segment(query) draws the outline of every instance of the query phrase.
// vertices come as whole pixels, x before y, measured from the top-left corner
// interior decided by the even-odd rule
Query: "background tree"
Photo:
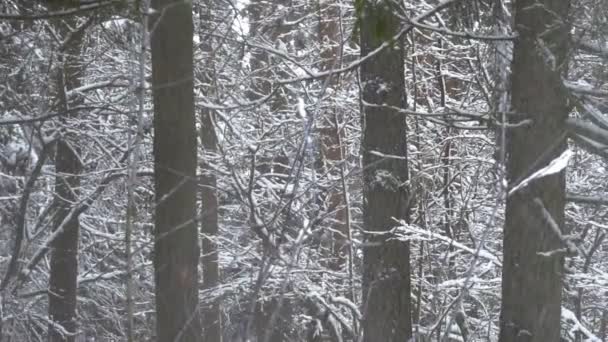
[[[49,341],[75,341],[77,318],[76,312],[79,241],[79,218],[73,212],[73,205],[79,200],[80,188],[80,174],[83,167],[79,158],[80,148],[77,136],[69,133],[69,126],[74,124],[79,112],[77,107],[83,104],[83,98],[73,92],[81,86],[84,73],[81,59],[84,31],[90,23],[80,21],[76,16],[67,20],[59,19],[55,21],[53,26],[57,30],[59,47],[58,58],[59,63],[56,79],[56,88],[59,111],[63,112],[61,122],[64,126],[65,132],[56,144],[55,165],[56,176],[54,201],[57,206],[57,212],[54,217],[54,231],[59,235],[53,240],[50,264],[49,295],[49,316],[52,322],[49,326]],[[51,9],[61,9],[64,7],[58,6]],[[71,90],[73,95],[68,95]]]
[[[338,106],[327,100],[328,104],[323,110],[323,115],[318,124],[319,130],[323,169],[319,172],[327,172],[333,175],[333,179],[344,178],[344,150],[342,132],[342,114]],[[327,71],[340,68],[343,63],[343,52],[339,41],[344,38],[341,29],[342,15],[338,4],[321,0],[318,5],[319,25],[319,43],[321,47],[320,58],[320,69]],[[328,208],[336,213],[331,226],[331,243],[328,247],[331,255],[330,266],[338,270],[347,264],[352,262],[352,256],[347,242],[351,237],[350,224],[350,215],[347,203],[347,190],[342,186],[327,193]],[[331,75],[325,80],[327,89],[325,93],[330,97],[337,92],[341,84],[339,75]]]
[[[195,123],[193,77],[193,27],[191,3],[179,1],[158,1],[150,3],[158,15],[152,18],[150,25],[154,111],[154,151],[155,201],[154,257],[156,292],[156,309],[157,339],[161,341],[200,341],[202,332],[198,307],[198,261],[200,253],[197,224],[197,194],[196,187],[197,147],[197,135]]]
[[[214,291],[220,284],[219,252],[218,248],[219,228],[219,203],[217,193],[217,179],[214,169],[213,161],[217,159],[217,147],[218,143],[215,124],[216,120],[211,109],[203,108],[199,113],[200,121],[199,137],[202,149],[200,185],[201,209],[201,232],[203,233],[202,246],[203,286],[207,291]],[[204,33],[211,31],[213,1],[208,1],[195,8],[199,18],[198,37],[203,42],[200,49],[203,54],[202,62],[204,66],[201,71],[197,73],[197,79],[202,85],[204,93],[208,97],[213,98],[213,83],[216,76],[213,58],[213,40]],[[215,342],[222,342],[222,327],[221,298],[215,296],[203,310],[202,318],[203,332],[206,341]]]
[[[399,21],[394,14],[396,5],[388,1],[375,3],[367,1],[363,3],[360,25],[361,56],[365,56],[384,43],[389,42],[391,46],[377,54],[373,61],[361,64],[361,77],[362,126],[363,132],[362,151],[364,183],[364,202],[363,207],[364,227],[368,234],[363,252],[363,325],[365,341],[398,341],[410,338],[412,334],[411,317],[411,297],[409,247],[406,242],[390,239],[390,231],[395,225],[394,219],[409,220],[408,213],[410,204],[407,186],[408,175],[406,129],[405,117],[394,109],[368,106],[379,104],[401,108],[406,108],[403,53],[403,45],[400,39],[394,40],[393,36],[398,32]]]

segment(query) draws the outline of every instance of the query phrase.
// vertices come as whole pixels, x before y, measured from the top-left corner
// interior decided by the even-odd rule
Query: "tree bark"
[[[202,165],[204,173],[201,178],[202,222],[201,230],[204,235],[202,247],[203,251],[202,264],[203,262],[203,288],[208,289],[212,289],[218,286],[220,281],[219,260],[219,254],[217,246],[213,238],[217,237],[219,231],[218,220],[218,200],[216,192],[217,181],[212,169],[207,160],[204,160]],[[221,320],[220,303],[219,298],[214,298],[209,308],[204,311],[203,318],[203,324],[206,340],[210,342],[222,342],[221,327]],[[209,157],[207,153],[212,153],[216,151],[216,146],[217,140],[210,112],[209,110],[204,110],[201,116],[201,139],[205,154],[205,158]]]
[[[204,235],[202,241],[203,288],[211,291],[220,284],[219,252],[215,240],[219,233],[218,214],[219,204],[217,194],[217,180],[210,162],[217,150],[217,137],[215,129],[212,110],[204,108],[200,114],[201,125],[199,135],[203,151],[201,183],[200,195],[202,204],[201,225],[201,231]],[[212,31],[211,23],[213,19],[211,13],[214,2],[209,0],[200,4],[198,9],[199,27],[199,39],[203,42],[201,48],[207,58],[205,60],[206,67],[200,76],[205,84],[212,84],[213,73],[215,68],[213,61],[210,57],[213,52],[212,39],[205,39],[205,34]],[[207,301],[208,305],[203,311],[202,317],[203,331],[206,341],[211,342],[222,342],[222,332],[221,299],[217,297]],[[214,94],[211,87],[204,90],[206,96],[211,98]]]
[[[261,0],[252,0],[247,7],[250,25],[249,35],[251,40],[258,43],[266,41],[275,44],[274,49],[279,42],[286,42],[290,28],[282,23],[283,18],[289,20],[294,10],[290,8],[291,4],[288,0],[265,1]],[[269,342],[278,342],[289,339],[289,324],[293,310],[291,300],[284,297],[279,307],[279,299],[262,300],[258,298],[251,298],[255,302],[255,331],[258,341],[264,341],[266,336],[269,335]],[[252,73],[252,88],[247,96],[252,101],[257,100],[271,93],[273,86],[271,80],[277,76],[286,77],[287,73],[280,69],[281,62],[279,58],[262,49],[252,48],[250,62]],[[271,147],[261,143],[257,158],[256,170],[262,175],[271,173],[290,175],[290,160],[283,148]],[[285,88],[280,90],[259,108],[268,111],[269,115],[262,116],[264,119],[258,121],[253,125],[262,132],[281,118],[288,109],[289,91]],[[287,234],[289,223],[284,223],[282,228],[275,231],[277,235]],[[292,217],[288,209],[282,211],[282,219],[286,221]],[[278,318],[271,326],[272,312],[279,309]],[[284,12],[285,18],[276,15]],[[291,9],[285,11],[286,7]]]
[[[321,59],[320,68],[325,71],[340,68],[340,11],[338,5],[329,0],[319,0],[319,42],[322,48],[320,55]],[[347,240],[350,235],[348,230],[347,217],[347,209],[343,202],[344,194],[337,190],[333,190],[325,197],[329,208],[335,209],[334,220],[331,226],[335,231],[332,235],[330,267],[335,270],[340,270],[344,265],[348,255],[348,245]],[[339,179],[339,165],[343,160],[343,151],[338,124],[338,107],[331,103],[323,112],[319,129],[320,138],[322,146],[322,155],[327,170],[338,169],[331,174],[337,175],[331,179]],[[332,75],[327,82],[328,99],[332,100],[332,96],[339,86],[339,75]]]
[[[152,7],[158,14],[152,17],[150,23],[154,113],[154,166],[156,199],[154,239],[154,259],[156,294],[157,341],[201,341],[201,324],[198,309],[198,261],[200,253],[196,221],[196,208],[197,194],[195,177],[197,164],[196,127],[195,122],[193,80],[193,27],[191,3],[178,0],[153,0]]]
[[[543,213],[543,206],[561,230],[564,225],[565,186],[564,171],[533,182],[522,190],[514,193],[507,198],[504,237],[504,250],[502,296],[502,307],[500,319],[500,342],[531,341],[560,341],[560,327],[563,256],[541,256],[538,252],[546,252],[564,247]],[[507,176],[511,187],[529,175],[546,165],[565,150],[566,144],[563,134],[569,110],[562,88],[561,74],[565,71],[569,37],[569,28],[567,20],[570,4],[570,0],[517,0],[515,4],[515,23],[519,36],[515,42],[512,66],[511,103],[513,111],[529,116],[534,122],[530,126],[509,130],[507,136]],[[547,51],[551,53],[552,57],[547,57]]]
[[[364,173],[364,202],[363,213],[365,230],[388,233],[370,235],[363,253],[364,342],[384,341],[388,342],[407,341],[411,336],[411,312],[409,246],[406,242],[389,240],[388,231],[395,226],[394,218],[408,219],[409,196],[405,184],[408,178],[406,127],[405,116],[387,108],[375,107],[368,107],[363,104],[362,112],[363,138],[362,149]],[[400,107],[406,107],[404,75],[404,60],[402,42],[394,42],[391,47],[376,55],[374,59],[363,64],[360,69],[362,85],[362,101],[369,103]],[[389,1],[381,2],[364,1],[360,26],[361,56],[365,56],[397,32],[399,21]],[[371,153],[375,151],[399,158],[383,158]]]
[[[603,310],[600,320],[599,338],[600,338],[602,342],[604,342],[608,341],[608,310]]]
[[[77,215],[73,215],[72,219],[64,226],[63,231],[52,243],[51,249],[49,291],[49,317],[52,323],[49,327],[49,342],[74,342],[77,325],[76,319],[78,260],[79,222]],[[73,133],[67,133],[57,142],[55,160],[55,194],[54,199],[57,209],[53,222],[54,231],[58,229],[71,210],[74,203],[78,201],[80,190],[80,175],[82,168],[79,156],[80,148]],[[57,77],[57,91],[61,108],[64,113],[59,120],[64,124],[78,116],[77,111],[70,111],[69,108],[83,103],[83,98],[78,96],[68,99],[65,92],[81,86],[81,78],[85,72],[81,59],[83,32],[76,31],[66,42],[58,54],[58,59],[61,64]],[[64,20],[55,20],[53,25],[61,37],[66,38],[70,33],[68,25],[72,27],[78,23],[77,19],[72,18]]]
[[[200,136],[204,152],[204,159],[202,164],[203,174],[201,178],[201,189],[202,211],[201,230],[204,234],[202,247],[203,251],[202,264],[203,262],[203,288],[208,289],[212,289],[218,286],[220,281],[219,256],[217,245],[213,239],[217,236],[219,231],[218,220],[218,211],[219,205],[216,191],[217,181],[212,169],[207,158],[211,158],[210,154],[216,152],[217,138],[212,119],[212,113],[205,109],[201,114],[201,125]],[[206,338],[210,342],[222,342],[221,327],[221,320],[220,303],[219,298],[214,298],[209,308],[204,311],[203,318],[203,326]]]

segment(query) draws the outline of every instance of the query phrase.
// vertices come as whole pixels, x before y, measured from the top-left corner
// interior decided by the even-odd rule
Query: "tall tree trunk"
[[[392,218],[408,219],[408,192],[404,185],[408,178],[406,127],[405,116],[387,108],[365,106],[365,102],[400,107],[406,107],[404,76],[404,63],[402,42],[394,42],[393,46],[376,55],[374,59],[361,65],[363,131],[364,202],[363,213],[365,230],[386,233],[370,235],[367,240],[368,244],[363,251],[363,296],[365,309],[363,325],[365,342],[384,341],[388,342],[407,341],[411,336],[411,314],[409,245],[405,242],[389,240],[388,231],[396,225]],[[397,32],[400,20],[393,14],[396,10],[388,1],[378,2],[364,1],[363,14],[360,27],[361,56],[365,56]],[[378,152],[396,157],[380,157],[372,152]]]
[[[218,221],[218,200],[216,192],[217,182],[213,170],[210,166],[208,160],[203,161],[203,174],[201,178],[201,187],[202,211],[201,230],[204,235],[202,247],[203,251],[202,264],[203,262],[203,287],[206,289],[212,289],[218,286],[220,281],[219,264],[219,254],[217,246],[214,239],[218,234],[219,230]],[[214,298],[209,308],[204,311],[203,318],[203,326],[206,340],[210,342],[222,342],[220,302],[218,298]],[[201,116],[201,139],[205,154],[205,158],[210,158],[209,153],[215,153],[217,140],[210,111],[205,109]]]
[[[601,316],[600,321],[599,338],[600,338],[602,342],[604,342],[608,341],[608,309],[604,309]]]
[[[202,203],[201,231],[204,235],[202,242],[203,289],[210,290],[220,285],[219,251],[215,239],[219,235],[218,214],[219,205],[216,191],[217,185],[217,180],[209,161],[217,151],[217,138],[213,118],[213,112],[209,109],[203,109],[200,115],[201,125],[199,133],[203,151],[201,186],[200,194]],[[212,32],[212,18],[211,13],[213,1],[207,0],[198,8],[199,26],[199,37],[203,42],[201,48],[206,55],[205,62],[207,66],[203,72],[202,76],[204,84],[212,84],[212,78],[215,77],[213,61],[210,57],[213,52],[213,47],[209,38],[205,40],[205,32]],[[220,298],[212,298],[208,307],[203,311],[202,320],[205,340],[209,342],[222,342],[222,320],[220,306]],[[212,88],[207,88],[205,92],[207,97],[213,97]]]
[[[271,42],[277,45],[281,42],[287,42],[288,38],[284,37],[289,33],[290,27],[283,25],[281,20],[271,18],[276,15],[277,11],[283,11],[290,6],[289,0],[278,0],[272,1],[252,0],[247,8],[250,25],[249,37],[254,41]],[[274,73],[286,78],[288,74],[278,68],[281,63],[280,57],[275,56],[262,49],[254,48],[251,51],[252,88],[248,95],[251,101],[257,100],[271,93],[273,86],[271,80],[277,77]],[[263,150],[261,155],[257,155],[257,170],[262,174],[272,172],[282,174],[289,174],[289,160],[284,150],[270,151],[271,156],[265,155]],[[267,120],[261,120],[256,123],[256,127],[262,131],[283,115],[283,111],[287,111],[289,94],[286,93],[287,89],[282,89],[266,101],[271,115],[261,116]],[[290,9],[287,13],[287,19],[292,14]],[[259,108],[265,109],[264,105]],[[276,49],[276,46],[269,46]]]
[[[289,33],[290,27],[283,24],[282,19],[288,20],[293,14],[293,9],[285,10],[291,6],[290,0],[278,0],[274,1],[252,0],[248,6],[250,28],[249,35],[252,40],[273,42],[276,46],[279,42],[285,42],[289,40],[285,36]],[[256,301],[255,318],[255,331],[258,341],[264,341],[266,336],[269,335],[269,342],[280,342],[285,340],[289,334],[289,321],[293,311],[291,307],[292,304],[288,298],[283,298],[279,307],[279,299],[275,297],[268,300],[251,299]],[[251,52],[251,58],[250,62],[253,78],[252,90],[248,95],[250,100],[256,100],[269,94],[272,90],[272,84],[270,80],[277,77],[275,73],[286,78],[286,73],[278,68],[281,63],[280,57],[275,56],[262,49],[253,48]],[[260,174],[273,173],[286,175],[290,173],[290,160],[283,149],[270,150],[262,149],[262,154],[257,156],[257,170]],[[270,115],[263,116],[268,120],[259,120],[255,127],[263,131],[267,125],[273,125],[273,121],[279,120],[288,107],[289,95],[286,88],[281,90],[270,98],[266,103]],[[271,325],[272,313],[279,309],[278,319]],[[284,220],[292,217],[288,209],[283,211]],[[285,13],[285,18],[276,16],[278,11]],[[287,232],[284,228],[276,234],[286,234]],[[282,227],[289,227],[287,223]],[[264,105],[259,108],[265,109]]]
[[[531,341],[559,341],[563,263],[563,255],[542,256],[538,253],[552,251],[563,247],[558,236],[554,231],[556,224],[560,230],[564,226],[565,180],[564,171],[535,181],[523,189],[508,196],[505,216],[502,303],[500,322],[500,342]],[[565,151],[564,123],[569,111],[567,101],[562,90],[561,74],[565,71],[569,37],[568,15],[570,0],[517,0],[515,4],[515,28],[520,36],[515,42],[512,66],[511,105],[514,112],[524,114],[534,121],[530,126],[508,130],[507,139],[507,176],[511,187],[545,165]]]
[[[321,70],[330,70],[340,67],[340,10],[337,4],[327,0],[319,0],[319,39],[321,47]],[[332,242],[331,247],[332,255],[330,265],[333,269],[338,270],[344,265],[348,255],[348,246],[347,242],[349,235],[347,220],[347,209],[343,202],[344,194],[337,190],[333,190],[327,196],[328,207],[335,211],[334,220],[331,226],[335,231],[332,235]],[[338,169],[331,174],[339,175],[339,165],[343,160],[343,153],[338,122],[338,109],[336,105],[330,104],[329,108],[325,109],[319,125],[320,138],[322,145],[322,154],[325,166],[328,170],[332,168]],[[339,88],[339,75],[332,75],[328,81],[327,87],[330,92],[328,98]],[[337,183],[338,177],[334,177]]]
[[[57,142],[55,160],[55,194],[54,201],[57,207],[57,212],[53,221],[53,230],[62,229],[63,231],[52,243],[52,250],[50,264],[49,295],[49,317],[52,322],[49,326],[49,342],[74,342],[77,324],[76,319],[78,261],[79,220],[75,215],[62,227],[63,220],[68,216],[73,204],[78,201],[80,182],[79,178],[82,168],[79,156],[79,146],[73,133],[67,133]],[[68,38],[58,53],[58,59],[60,66],[57,76],[57,90],[61,111],[65,112],[59,119],[64,124],[78,116],[77,111],[70,111],[70,108],[83,104],[83,98],[78,96],[68,99],[65,92],[81,86],[81,78],[85,72],[81,59],[83,31],[77,31],[72,35],[68,26],[74,27],[77,23],[77,19],[55,20],[53,25],[61,38]]]
[[[191,2],[176,0],[153,0],[152,7],[158,15],[153,16],[150,21],[154,109],[154,166],[156,199],[154,239],[154,258],[156,293],[157,341],[201,341],[201,324],[198,309],[198,261],[200,253],[196,220],[196,208],[197,194],[195,177],[197,164],[196,135],[193,83],[193,28]]]

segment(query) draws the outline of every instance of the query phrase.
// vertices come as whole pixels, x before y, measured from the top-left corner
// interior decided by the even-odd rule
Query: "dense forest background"
[[[608,164],[608,2],[604,0],[248,0],[4,0],[0,2],[0,341],[154,341],[265,342],[530,341],[608,341]]]

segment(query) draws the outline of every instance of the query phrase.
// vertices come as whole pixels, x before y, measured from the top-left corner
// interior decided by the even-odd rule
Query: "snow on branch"
[[[580,332],[585,335],[584,342],[601,342],[602,340],[596,336],[579,321],[574,313],[570,310],[562,306],[561,319],[564,321],[573,325],[567,332],[569,336],[574,337],[576,332]]]
[[[115,5],[123,1],[121,0],[110,0],[106,1],[100,1],[96,2],[86,1],[81,1],[80,6],[66,9],[65,10],[51,11],[43,13],[21,14],[0,13],[0,19],[5,20],[15,21],[32,20],[49,19],[74,15],[83,13]]]
[[[465,245],[453,239],[438,233],[423,229],[399,220],[400,226],[395,228],[394,232],[397,239],[404,241],[432,241],[437,240],[450,246],[472,255],[476,255],[476,250]],[[499,267],[502,265],[501,261],[493,254],[486,250],[479,250],[478,256],[487,260]]]
[[[605,130],[591,123],[583,121],[579,119],[570,118],[566,120],[566,125],[567,129],[571,132],[596,141],[601,143],[608,146],[608,130]]]
[[[546,166],[540,169],[520,182],[520,183],[515,186],[508,192],[508,196],[512,195],[519,190],[527,186],[533,180],[542,178],[546,176],[558,173],[565,169],[567,165],[569,160],[573,154],[571,150],[567,149],[558,157],[553,160]]]

